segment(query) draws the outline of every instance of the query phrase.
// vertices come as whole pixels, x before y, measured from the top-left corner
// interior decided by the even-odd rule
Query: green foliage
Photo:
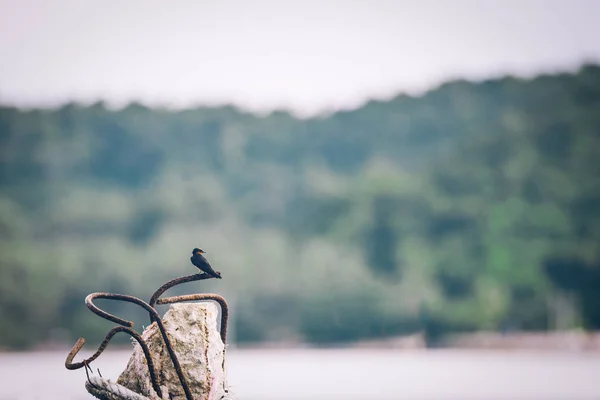
[[[262,118],[231,107],[171,111],[132,104],[120,110],[108,110],[102,102],[87,106],[70,104],[51,110],[22,110],[4,105],[0,112],[0,347],[27,348],[43,342],[59,328],[67,331],[73,340],[82,335],[91,343],[100,339],[111,325],[88,313],[82,301],[90,291],[112,291],[148,297],[165,280],[195,271],[188,261],[191,248],[201,246],[225,279],[179,290],[223,292],[231,302],[237,341],[290,340],[299,338],[320,344],[386,336],[423,330],[432,344],[450,332],[483,329],[553,329],[553,298],[558,290],[573,294],[582,324],[591,330],[600,326],[598,285],[600,266],[600,164],[596,158],[600,143],[600,66],[588,64],[575,73],[540,76],[529,80],[508,77],[476,83],[451,81],[417,98],[400,95],[388,101],[372,101],[358,109],[302,121],[280,110]],[[115,303],[106,308],[145,324],[144,313]]]
[[[300,321],[299,330],[307,340],[316,343],[338,343],[370,338],[380,338],[398,334],[411,333],[419,329],[419,323],[416,315],[398,315],[398,313],[390,313],[382,303],[382,294],[372,290],[367,290],[359,286],[348,292],[324,292],[305,301],[300,312]]]

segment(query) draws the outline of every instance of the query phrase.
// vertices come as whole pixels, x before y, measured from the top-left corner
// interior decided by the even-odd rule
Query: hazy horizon
[[[103,100],[113,108],[135,101],[151,106],[186,107],[196,106],[233,105],[248,111],[268,112],[275,109],[284,109],[306,116],[338,109],[354,108],[371,99],[387,99],[399,93],[419,94],[445,81],[455,79],[481,80],[510,74],[523,77],[578,68],[583,63],[600,61],[600,26],[600,1],[508,1],[501,4],[481,1],[428,2],[374,1],[281,3],[273,1],[244,2],[238,1],[176,1],[168,4],[156,1],[85,3],[69,0],[53,4],[37,0],[22,1],[0,1],[0,19],[4,33],[0,39],[0,58],[12,61],[0,64],[0,102],[18,106],[52,106],[72,101],[87,103]]]

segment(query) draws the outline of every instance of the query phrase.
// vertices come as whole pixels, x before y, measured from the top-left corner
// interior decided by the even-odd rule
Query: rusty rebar
[[[145,302],[137,297],[127,295],[102,292],[97,292],[91,294],[86,297],[85,302],[88,308],[97,315],[101,317],[121,325],[129,326],[133,326],[133,322],[122,319],[106,312],[102,310],[93,304],[93,299],[104,299],[124,301],[136,304],[148,311],[154,317],[162,336],[166,347],[186,396],[187,400],[194,400],[182,370],[178,359],[174,351],[161,318],[157,311]]]
[[[70,370],[74,370],[79,369],[85,366],[87,371],[87,362],[89,362],[86,358],[80,363],[73,363],[73,360],[85,343],[85,339],[81,336],[74,345],[72,349],[68,354],[65,363],[65,367]],[[91,362],[96,357],[91,357]]]
[[[113,337],[120,332],[126,332],[140,344],[147,362],[152,385],[155,392],[162,398],[162,392],[157,380],[155,368],[148,346],[138,332],[130,328],[123,326],[119,326],[110,330],[107,334],[97,350],[92,356],[80,362],[73,363],[73,360],[85,343],[85,338],[79,338],[68,355],[65,362],[65,367],[70,370],[75,370],[86,366],[86,375],[89,367],[88,364],[98,358],[98,357],[106,348]]]
[[[95,354],[79,363],[73,363],[74,358],[84,345],[85,339],[81,338],[77,341],[68,355],[65,363],[66,369],[78,369],[85,366],[87,375],[88,363],[93,361],[103,352],[114,335],[119,332],[127,332],[140,344],[147,361],[153,387],[156,393],[163,397],[157,381],[153,362],[147,345],[143,339],[135,330],[131,329],[134,323],[106,312],[95,305],[93,301],[97,299],[103,299],[123,301],[139,305],[147,311],[152,322],[156,322],[185,394],[187,400],[193,400],[190,390],[163,323],[162,319],[154,307],[158,304],[169,304],[188,301],[207,301],[211,300],[219,303],[221,310],[220,337],[225,345],[226,341],[229,311],[226,300],[221,296],[214,294],[197,294],[171,297],[160,299],[161,295],[170,288],[183,283],[215,278],[204,273],[200,273],[173,279],[161,286],[151,297],[149,304],[136,297],[127,295],[102,292],[92,293],[86,297],[85,304],[91,311],[102,318],[121,325],[110,330]]]
[[[220,332],[221,338],[224,344],[226,344],[226,340],[228,323],[228,313],[229,315],[228,305],[224,297],[216,294],[192,294],[190,295],[175,296],[166,298],[158,299],[156,304],[170,304],[182,302],[193,301],[204,301],[211,300],[216,302],[220,305],[221,309],[221,321]]]
[[[157,302],[158,298],[166,291],[171,288],[180,284],[195,281],[210,279],[214,279],[213,277],[205,273],[200,273],[191,275],[179,277],[167,282],[157,289],[150,299],[149,304],[153,308]]]

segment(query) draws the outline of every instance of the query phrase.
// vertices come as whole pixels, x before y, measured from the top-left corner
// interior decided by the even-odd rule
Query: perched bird
[[[190,259],[193,265],[200,269],[200,270],[213,277],[221,280],[221,272],[215,271],[206,259],[202,254],[206,252],[201,249],[194,248],[192,254],[193,254]]]

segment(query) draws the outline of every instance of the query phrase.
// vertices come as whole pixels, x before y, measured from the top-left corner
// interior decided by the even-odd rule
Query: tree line
[[[147,297],[165,280],[196,271],[188,261],[192,247],[202,247],[224,280],[206,283],[200,290],[220,292],[232,301],[235,337],[238,342],[298,340],[321,344],[390,336],[422,330],[432,346],[449,333],[479,330],[545,330],[578,327],[595,330],[600,324],[600,162],[600,66],[588,64],[571,73],[558,73],[523,79],[509,76],[480,82],[450,81],[420,96],[399,95],[387,101],[371,101],[357,109],[304,120],[281,110],[262,117],[231,106],[180,110],[149,108],[137,102],[115,111],[101,102],[87,105],[73,103],[50,109],[21,109],[6,104],[0,108],[0,347],[28,348],[54,340],[70,342],[82,335],[92,342],[102,339],[105,323],[87,311],[82,301],[91,291],[110,291]],[[558,301],[567,301],[573,310],[566,326],[557,326]],[[106,308],[135,319],[142,315],[126,306],[111,305]]]

